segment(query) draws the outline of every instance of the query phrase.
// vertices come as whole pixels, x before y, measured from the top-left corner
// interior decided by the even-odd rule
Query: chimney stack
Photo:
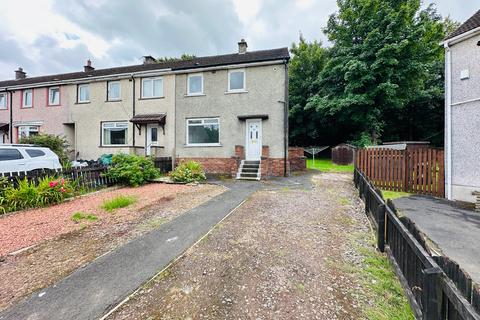
[[[248,48],[247,42],[243,39],[241,39],[239,43],[238,41],[238,53],[241,54],[245,54],[247,51],[247,46]]]
[[[147,56],[143,56],[143,62],[144,66],[146,64],[152,64],[157,63],[156,59],[150,55],[145,55]]]
[[[18,70],[15,71],[15,79],[18,80],[25,79],[26,77],[26,72],[23,71],[23,68],[19,67]]]
[[[96,68],[92,67],[92,63],[90,59],[88,59],[86,65],[84,67],[84,72],[89,72],[95,70],[95,69]]]

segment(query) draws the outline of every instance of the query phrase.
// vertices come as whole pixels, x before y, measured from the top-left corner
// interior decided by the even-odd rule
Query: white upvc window
[[[77,100],[78,103],[85,103],[90,102],[89,84],[80,84],[82,85],[78,85]]]
[[[122,146],[128,144],[128,122],[102,122],[102,146]]]
[[[164,96],[163,91],[163,78],[161,77],[157,77],[155,78],[142,78],[142,88],[141,97],[146,99],[151,98],[160,98]]]
[[[220,145],[219,136],[219,118],[197,118],[193,119],[187,119],[187,145],[194,146],[216,146]]]
[[[189,74],[187,77],[187,95],[203,95],[203,73],[197,73],[193,74]]]
[[[30,136],[39,134],[39,127],[37,126],[19,126],[18,129],[18,140],[20,140],[22,138],[30,137]]]
[[[22,107],[25,108],[29,108],[33,107],[33,90],[31,89],[25,89],[27,90],[23,90],[22,103]]]
[[[107,84],[107,101],[117,101],[121,100],[121,85],[120,81],[108,81]]]
[[[60,103],[60,88],[58,87],[50,87],[48,90],[48,104],[52,106],[61,104]]]
[[[234,69],[228,71],[228,91],[231,92],[242,92],[246,91],[246,78],[245,74],[246,74],[244,69]]]
[[[7,93],[0,93],[0,110],[3,109],[7,109]]]

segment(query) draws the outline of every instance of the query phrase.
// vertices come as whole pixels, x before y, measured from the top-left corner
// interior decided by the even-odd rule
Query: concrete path
[[[50,320],[81,319],[97,319],[101,317],[144,283],[151,278],[192,245],[246,198],[261,187],[261,182],[233,182],[228,183],[229,190],[207,202],[152,231],[101,257],[84,267],[77,270],[69,276],[58,283],[34,294],[22,302],[0,314],[0,320],[35,320],[46,319]]]
[[[416,223],[419,228],[433,241],[437,244],[444,254],[460,264],[463,269],[468,272],[474,281],[480,284],[480,214],[469,210],[461,209],[457,207],[445,200],[424,196],[411,196],[394,200],[397,209]]]

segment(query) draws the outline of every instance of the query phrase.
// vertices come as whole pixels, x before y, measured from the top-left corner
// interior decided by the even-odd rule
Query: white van
[[[28,171],[42,169],[53,169],[57,170],[62,168],[58,156],[48,148],[35,146],[36,145],[16,144],[2,144],[0,147],[0,173]]]

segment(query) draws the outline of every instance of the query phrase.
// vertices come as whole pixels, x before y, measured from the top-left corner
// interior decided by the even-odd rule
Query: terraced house
[[[124,152],[172,158],[175,163],[182,160],[191,159],[201,162],[209,173],[239,174],[243,172],[245,177],[257,178],[270,175],[279,176],[289,174],[288,145],[288,70],[289,53],[287,48],[247,52],[247,43],[242,39],[238,44],[238,53],[164,62],[160,63],[150,56],[144,57],[143,64],[105,69],[95,69],[89,60],[81,72],[35,77],[28,77],[20,67],[15,73],[15,80],[0,81],[0,132],[3,142],[17,142],[20,137],[40,133],[47,133],[67,136],[72,148],[72,159],[95,159],[106,153]]]

